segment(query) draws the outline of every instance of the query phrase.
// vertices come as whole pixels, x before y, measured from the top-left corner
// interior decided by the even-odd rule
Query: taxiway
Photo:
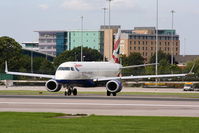
[[[0,96],[0,111],[35,112],[56,112],[70,114],[88,114],[103,115],[136,116],[184,116],[199,117],[199,99],[195,98],[194,99],[188,98],[168,98],[154,97],[132,96],[119,96],[115,97],[97,96],[73,96],[69,97],[59,96]]]

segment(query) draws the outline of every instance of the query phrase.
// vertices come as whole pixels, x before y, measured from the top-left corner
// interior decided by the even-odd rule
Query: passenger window
[[[74,69],[75,68],[71,67],[71,70],[74,71]]]

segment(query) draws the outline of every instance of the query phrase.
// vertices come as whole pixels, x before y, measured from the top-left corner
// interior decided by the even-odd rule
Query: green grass
[[[118,95],[125,96],[134,96],[138,95],[149,96],[173,96],[189,98],[199,98],[199,93],[168,93],[152,92],[121,92],[119,93],[118,94]],[[0,90],[0,95],[63,95],[64,92],[56,92],[40,91],[23,90]],[[86,94],[90,95],[92,94],[97,95],[101,95],[105,96],[106,94],[106,92],[77,92],[81,95],[86,95]]]
[[[129,116],[131,117],[125,116],[93,116],[78,118],[62,119],[64,118],[54,118],[65,114],[49,113],[24,113],[4,112],[0,112],[0,133],[198,133],[199,129],[199,118],[179,117],[139,117]]]

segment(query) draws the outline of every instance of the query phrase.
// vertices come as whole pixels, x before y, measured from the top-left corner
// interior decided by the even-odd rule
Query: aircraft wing
[[[146,78],[144,79],[157,78],[161,78],[176,77],[183,77],[189,74],[165,74],[163,75],[145,75],[141,76],[143,75],[139,76],[127,76],[115,77],[111,77],[97,78],[93,80],[96,81],[100,81],[115,80],[121,80],[136,79],[141,79]]]
[[[16,75],[23,76],[35,77],[44,78],[53,78],[56,76],[52,75],[40,74],[29,73],[15,72],[6,72],[6,74]]]
[[[16,75],[23,76],[35,77],[44,78],[53,78],[56,76],[52,75],[40,74],[29,73],[17,72],[10,72],[8,71],[7,62],[5,62],[5,70],[6,74]]]
[[[153,64],[144,64],[138,65],[126,66],[120,68],[122,69],[135,68],[139,67],[150,66],[156,65],[156,63],[151,63]]]

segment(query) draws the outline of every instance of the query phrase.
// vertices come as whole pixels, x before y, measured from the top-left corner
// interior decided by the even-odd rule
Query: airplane
[[[59,66],[56,71],[55,75],[37,74],[32,73],[12,72],[8,71],[7,62],[5,64],[5,72],[8,74],[14,75],[27,76],[45,78],[51,78],[45,83],[46,89],[50,92],[56,92],[60,91],[62,87],[66,88],[64,94],[69,96],[73,94],[73,95],[77,95],[77,89],[74,87],[95,87],[100,86],[104,83],[107,92],[107,96],[111,95],[115,96],[123,89],[122,80],[152,78],[156,78],[177,77],[181,77],[187,75],[191,73],[183,74],[174,74],[156,75],[126,76],[122,76],[120,75],[121,69],[131,68],[150,65],[155,65],[153,64],[148,64],[129,66],[124,67],[120,64],[119,63],[119,52],[120,46],[119,48],[120,40],[120,32],[118,32],[115,39],[113,53],[112,57],[113,61],[107,62],[65,62],[60,65]]]

